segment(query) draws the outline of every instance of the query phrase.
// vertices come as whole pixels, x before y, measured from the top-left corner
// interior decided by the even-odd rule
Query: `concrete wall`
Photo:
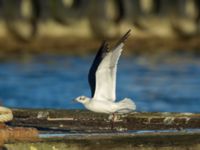
[[[74,36],[87,38],[90,37],[96,37],[101,39],[106,38],[112,38],[127,31],[130,28],[134,30],[135,36],[143,37],[151,35],[167,37],[182,36],[194,36],[199,34],[200,2],[197,0],[16,0],[0,0],[0,37],[11,36],[19,40],[26,41],[30,41],[37,37],[46,36],[51,36],[55,37],[64,36]]]

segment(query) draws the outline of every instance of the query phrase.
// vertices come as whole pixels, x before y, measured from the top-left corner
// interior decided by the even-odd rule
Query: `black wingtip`
[[[107,41],[105,40],[104,40],[101,45],[100,47],[100,51],[104,53],[104,52],[108,52],[109,50],[109,45]]]
[[[120,39],[116,44],[115,47],[116,47],[120,44],[125,42],[127,40],[130,35],[131,31],[131,29],[129,29]]]

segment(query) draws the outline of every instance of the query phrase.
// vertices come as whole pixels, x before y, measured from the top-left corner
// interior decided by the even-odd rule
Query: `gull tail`
[[[134,102],[130,99],[128,98],[123,99],[122,101],[118,102],[119,110],[118,108],[117,113],[128,113],[133,111],[136,110],[136,106]]]

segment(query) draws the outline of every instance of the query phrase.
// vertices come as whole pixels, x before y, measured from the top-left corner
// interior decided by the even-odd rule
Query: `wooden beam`
[[[110,131],[111,127],[110,121],[107,114],[94,113],[89,111],[83,110],[67,110],[45,109],[12,109],[14,117],[13,121],[8,124],[14,126],[35,127],[41,130],[46,129],[64,130],[75,131],[80,131],[99,132],[106,131],[104,132]],[[190,113],[169,113],[165,112],[161,113],[141,112],[136,112],[126,115],[120,115],[118,119],[114,124],[114,129],[122,131],[131,130],[153,130],[174,129],[179,129],[177,130],[192,128],[200,128],[200,114]]]

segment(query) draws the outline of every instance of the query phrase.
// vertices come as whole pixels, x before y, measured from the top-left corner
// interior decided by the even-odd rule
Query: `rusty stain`
[[[16,127],[12,128],[7,126],[6,128],[2,129],[0,129],[0,145],[4,144],[5,142],[12,141],[10,142],[15,141],[37,141],[39,138],[39,134],[38,130],[37,130],[33,128],[28,128]]]
[[[0,129],[2,129],[6,128],[6,125],[4,123],[0,123]]]
[[[39,134],[38,130],[34,128],[29,128],[17,127],[11,128],[9,127],[6,132],[8,132],[9,136],[9,139],[12,140],[33,140],[33,141],[37,139]]]
[[[9,138],[9,134],[3,130],[1,128],[0,130],[0,146],[4,144],[6,140],[7,142]]]

